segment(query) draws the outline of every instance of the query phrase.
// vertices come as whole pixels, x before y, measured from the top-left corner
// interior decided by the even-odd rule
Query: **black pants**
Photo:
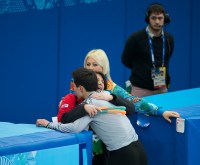
[[[92,159],[92,165],[104,165],[105,164],[104,161],[104,155],[102,154],[98,155],[95,155]]]
[[[98,155],[94,155],[92,159],[92,165],[106,165],[106,161],[107,163],[109,153],[107,149],[106,148],[105,144],[102,142],[102,144],[103,154]]]
[[[143,145],[139,142],[141,141],[135,141],[137,142],[133,142],[127,146],[126,146],[114,151],[110,151],[109,153],[108,164],[106,165],[125,165],[123,164],[130,165],[147,165],[147,158]]]

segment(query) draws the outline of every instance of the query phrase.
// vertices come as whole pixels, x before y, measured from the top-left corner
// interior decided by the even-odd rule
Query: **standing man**
[[[127,68],[131,69],[131,75],[129,79],[131,83],[132,88],[131,89],[131,94],[140,97],[162,93],[167,92],[169,87],[170,82],[169,67],[169,60],[172,55],[174,47],[174,40],[172,35],[165,31],[164,32],[163,26],[170,23],[170,19],[169,15],[165,11],[164,7],[160,4],[155,3],[149,6],[146,12],[146,16],[145,20],[147,24],[147,27],[139,31],[132,34],[128,39],[125,45],[121,58],[122,62]]]

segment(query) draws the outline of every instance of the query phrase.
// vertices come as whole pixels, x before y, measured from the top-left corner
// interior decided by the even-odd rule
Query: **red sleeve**
[[[59,106],[59,110],[57,115],[58,121],[59,123],[61,120],[62,115],[66,112],[68,112],[76,106],[76,96],[73,94],[67,94],[61,101],[60,105]]]

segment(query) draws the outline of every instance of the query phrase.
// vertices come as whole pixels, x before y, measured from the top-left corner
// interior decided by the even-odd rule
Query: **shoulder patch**
[[[67,104],[64,104],[60,107],[62,108],[66,108],[70,105]]]

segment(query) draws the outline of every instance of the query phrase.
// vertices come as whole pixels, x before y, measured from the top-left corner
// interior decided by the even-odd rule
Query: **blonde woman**
[[[126,90],[119,86],[115,83],[113,81],[111,78],[110,73],[110,67],[108,58],[104,50],[100,49],[94,49],[90,51],[89,51],[86,56],[84,60],[84,67],[90,69],[91,69],[94,71],[102,72],[106,77],[107,83],[107,90],[114,94],[122,97],[127,99],[133,103],[135,107],[136,111],[143,113],[157,115],[162,115],[167,121],[171,123],[170,117],[180,117],[180,116],[177,112],[171,111],[163,111],[163,109],[161,108],[159,108],[155,105],[151,103],[149,103],[142,98],[139,98],[135,96],[130,95]]]

